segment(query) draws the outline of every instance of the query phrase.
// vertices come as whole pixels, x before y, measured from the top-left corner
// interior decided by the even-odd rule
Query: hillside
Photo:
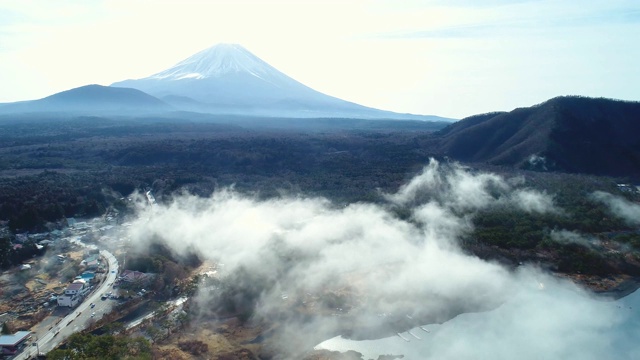
[[[484,162],[497,165],[502,165],[541,170],[554,170],[601,175],[640,177],[640,139],[637,135],[640,131],[640,103],[597,98],[575,97],[557,97],[538,105],[527,108],[519,108],[507,113],[503,112],[478,115],[466,118],[436,133],[436,140],[439,152],[458,160],[469,162]]]
[[[87,85],[57,93],[41,99],[0,105],[0,113],[54,112],[69,112],[96,115],[103,113],[120,114],[164,112],[173,108],[161,100],[136,89],[112,87],[97,85]]]

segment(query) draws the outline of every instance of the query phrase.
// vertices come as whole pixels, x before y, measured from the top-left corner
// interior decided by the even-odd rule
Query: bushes
[[[199,356],[200,355],[208,352],[208,345],[201,341],[195,340],[189,341],[182,341],[178,343],[178,347],[182,350],[195,356]]]

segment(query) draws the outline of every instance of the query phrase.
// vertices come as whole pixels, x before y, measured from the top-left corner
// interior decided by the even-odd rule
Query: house
[[[46,239],[49,235],[48,233],[38,233],[34,234],[28,234],[28,239],[36,241],[38,241]]]
[[[52,231],[51,230],[50,234],[52,237],[59,238],[63,236],[63,232],[60,230],[57,229]]]
[[[84,280],[76,280],[66,288],[64,294],[59,296],[57,299],[58,305],[59,306],[75,307],[89,291],[89,288]]]
[[[121,280],[127,282],[139,282],[147,280],[149,276],[149,274],[131,270],[124,270],[121,274],[119,278]]]
[[[99,265],[99,262],[97,260],[93,260],[93,261],[85,263],[87,269],[97,269]]]
[[[99,255],[96,254],[88,257],[84,259],[81,263],[81,264],[86,266],[87,269],[97,269],[99,265]]]
[[[24,264],[20,266],[20,270],[22,271],[31,269],[31,265],[27,264]]]
[[[20,352],[27,344],[32,335],[31,331],[19,331],[14,334],[10,335],[0,335],[0,346],[1,352],[3,356],[7,356],[14,355]]]
[[[91,224],[90,226],[87,222],[76,222],[75,225],[71,226],[77,230],[87,230],[91,228]]]

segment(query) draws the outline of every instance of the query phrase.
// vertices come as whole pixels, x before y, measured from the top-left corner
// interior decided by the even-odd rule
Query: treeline
[[[120,137],[114,138],[81,138],[73,141],[61,140],[51,143],[18,146],[20,150],[13,150],[12,146],[0,147],[0,170],[5,176],[0,178],[0,220],[8,220],[12,232],[45,230],[45,224],[67,217],[88,217],[101,215],[110,205],[124,206],[117,201],[138,189],[153,189],[159,201],[168,200],[176,190],[185,189],[193,193],[206,196],[216,188],[234,185],[238,191],[257,192],[266,197],[280,195],[283,191],[329,197],[337,201],[379,201],[378,189],[393,190],[428,161],[429,154],[419,146],[426,134],[418,132],[338,132],[309,134],[271,131],[263,133],[226,134],[210,133],[197,138],[175,135],[170,138],[165,134],[155,134],[141,138]]]
[[[34,258],[32,257],[43,255],[46,250],[44,248],[38,249],[35,242],[30,240],[20,244],[13,245],[10,237],[6,236],[0,238],[0,269],[4,270],[21,264],[25,261]]]
[[[526,172],[526,185],[553,196],[556,211],[544,213],[530,213],[505,206],[492,207],[479,212],[473,217],[474,231],[465,238],[465,246],[474,250],[479,243],[500,248],[502,253],[516,263],[522,260],[538,260],[554,263],[557,270],[562,272],[604,275],[619,272],[640,274],[640,268],[633,264],[640,261],[640,230],[611,213],[607,205],[592,198],[594,191],[607,191],[630,201],[640,201],[640,194],[631,192],[621,192],[611,179],[579,175],[536,173]],[[554,231],[569,231],[595,241],[592,245],[586,240],[582,243],[558,240],[552,235]],[[617,249],[622,253],[635,253],[630,264],[624,256],[612,251]],[[609,242],[609,249],[605,249],[601,244]]]
[[[202,260],[195,251],[187,251],[185,256],[176,253],[167,246],[159,238],[145,247],[144,251],[137,251],[135,250],[128,252],[125,262],[127,269],[147,273],[151,273],[155,274],[148,287],[148,289],[156,292],[159,296],[169,297],[173,295],[178,288],[190,277],[192,270],[202,264]]]
[[[135,337],[131,338],[121,335],[97,335],[87,334],[80,332],[70,336],[63,348],[56,349],[47,353],[46,358],[50,360],[94,359],[109,359],[118,360],[122,359],[133,360],[150,360],[153,358],[151,345],[147,340],[142,337]]]

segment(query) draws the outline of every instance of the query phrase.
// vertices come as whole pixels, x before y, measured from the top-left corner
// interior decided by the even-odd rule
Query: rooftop
[[[82,283],[73,283],[69,285],[66,290],[70,290],[68,291],[75,290],[81,290],[83,288],[84,284]]]
[[[14,346],[22,341],[30,335],[32,333],[29,331],[19,331],[14,334],[10,335],[1,335],[0,338],[0,346]]]

